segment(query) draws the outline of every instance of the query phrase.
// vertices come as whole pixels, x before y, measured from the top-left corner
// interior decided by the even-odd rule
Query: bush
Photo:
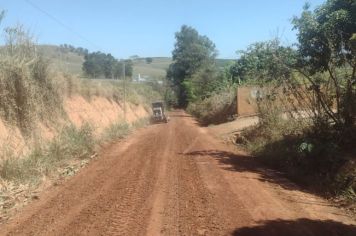
[[[339,132],[329,127],[329,123],[326,128],[315,124],[313,117],[305,118],[299,117],[285,117],[283,112],[274,100],[266,99],[260,100],[258,105],[259,111],[260,122],[257,126],[245,130],[242,135],[245,145],[250,152],[265,163],[286,173],[297,182],[316,188],[320,191],[325,193],[338,194],[346,192],[356,198],[356,177],[356,169],[352,161],[347,154],[350,150],[345,148],[345,143],[338,142]]]
[[[188,112],[198,118],[198,119],[203,125],[214,124],[222,123],[228,121],[232,116],[236,114],[236,93],[234,88],[226,88],[225,90],[216,92],[209,97],[205,99],[190,103],[187,108]]]

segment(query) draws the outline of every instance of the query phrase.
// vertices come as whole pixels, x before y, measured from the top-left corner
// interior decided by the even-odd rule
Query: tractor
[[[166,115],[165,116],[164,107],[164,103],[160,101],[157,101],[152,103],[152,113],[151,122],[154,123],[158,123],[162,122],[167,123],[168,121],[168,119]]]

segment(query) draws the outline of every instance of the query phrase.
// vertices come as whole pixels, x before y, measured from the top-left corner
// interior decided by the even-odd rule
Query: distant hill
[[[68,73],[78,75],[82,75],[82,64],[84,61],[84,57],[76,53],[67,51],[63,51],[59,46],[51,45],[39,45],[38,48],[39,52],[41,52],[44,57],[50,61],[54,69]],[[166,71],[171,63],[172,63],[172,59],[169,57],[152,57],[152,62],[148,64],[144,58],[137,58],[133,60],[133,78],[138,78],[139,73],[141,78],[146,78],[144,77],[159,79],[165,77]],[[229,64],[233,60],[227,59],[217,59],[217,64],[219,67],[223,67]]]
[[[168,57],[152,57],[153,61],[152,62],[148,64],[145,59],[146,58],[140,58],[133,60],[134,64],[133,70],[134,68],[133,75],[136,79],[138,76],[139,73],[141,77],[147,77],[159,79],[165,77],[166,75],[166,71],[171,63],[172,63],[172,59]]]
[[[60,48],[59,46],[51,45],[38,45],[38,49],[41,54],[47,59],[50,61],[54,69],[64,72],[78,75],[82,74],[82,65],[84,61],[84,57],[81,55],[76,54],[78,53],[68,52],[63,52]]]
[[[84,57],[76,53],[67,51],[63,51],[59,46],[51,45],[39,45],[38,48],[39,52],[47,59],[50,61],[54,69],[57,70],[72,74],[81,75],[82,73],[82,65],[84,61]],[[139,73],[141,77],[160,78],[164,77],[166,74],[166,70],[171,62],[171,58],[165,57],[153,57],[153,62],[147,65],[145,58],[138,58],[133,60],[134,66],[133,77],[137,78]]]

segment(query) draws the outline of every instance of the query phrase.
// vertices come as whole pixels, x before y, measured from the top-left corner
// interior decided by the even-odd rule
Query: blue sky
[[[296,32],[292,30],[290,19],[295,15],[299,15],[305,2],[301,0],[153,0],[75,0],[0,0],[0,8],[7,11],[6,16],[0,26],[1,28],[21,23],[31,30],[37,38],[38,43],[59,45],[65,43],[87,48],[91,51],[101,50],[107,53],[111,53],[118,58],[126,58],[132,55],[138,55],[143,57],[152,56],[170,56],[174,46],[174,33],[180,29],[181,25],[186,24],[196,28],[200,34],[208,36],[216,45],[220,58],[236,58],[236,51],[245,49],[250,43],[270,39],[277,35],[282,39],[283,43],[290,44],[296,41]],[[324,2],[323,0],[309,0],[308,2],[314,7]],[[49,16],[29,3],[30,1],[51,16]]]

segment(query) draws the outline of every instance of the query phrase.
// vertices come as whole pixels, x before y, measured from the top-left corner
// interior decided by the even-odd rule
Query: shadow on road
[[[261,222],[263,224],[257,226],[245,227],[237,229],[231,234],[234,236],[302,236],[306,235],[311,236],[356,236],[356,226],[352,225],[347,225],[339,222],[328,220],[324,221],[301,218],[297,220],[277,220]]]
[[[300,188],[297,185],[287,180],[283,174],[275,170],[269,169],[264,166],[256,161],[252,157],[244,155],[240,155],[230,152],[218,150],[205,150],[203,151],[196,151],[185,153],[185,155],[194,156],[196,157],[201,156],[209,156],[214,158],[220,162],[223,166],[222,168],[230,171],[245,172],[252,172],[258,174],[256,178],[260,181],[265,182],[270,182],[278,185],[286,189],[291,190],[295,190]]]
[[[263,182],[267,182],[275,185],[287,190],[292,191],[296,190],[301,192],[310,193],[307,189],[303,188],[292,182],[282,173],[275,170],[266,168],[266,166],[260,163],[253,159],[253,157],[244,155],[239,155],[231,152],[219,150],[205,150],[203,151],[195,151],[184,153],[184,155],[196,158],[198,158],[201,156],[208,156],[218,160],[222,168],[226,170],[240,172],[247,172],[256,173],[255,177],[245,176],[241,176],[241,178],[254,179]],[[297,198],[287,198],[284,200],[296,203],[300,203],[306,205],[332,206],[334,205],[321,200],[315,199],[307,199],[302,200]]]

